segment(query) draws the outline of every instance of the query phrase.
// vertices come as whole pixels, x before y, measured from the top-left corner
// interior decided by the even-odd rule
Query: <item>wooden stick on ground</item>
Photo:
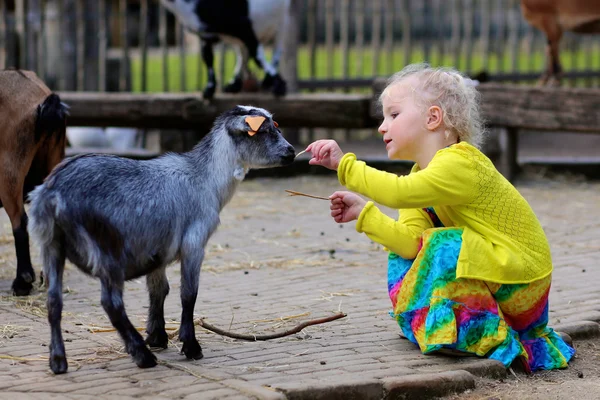
[[[290,190],[284,190],[291,196],[303,196],[311,198],[326,200],[330,200],[329,198],[320,196],[316,196],[299,192]]]
[[[348,314],[342,313],[337,313],[332,316],[306,321],[289,330],[277,333],[264,335],[254,335],[240,334],[226,331],[211,325],[201,318],[194,321],[195,324],[220,335],[236,339],[252,341],[262,341],[279,338],[297,333],[309,326],[320,324],[336,320],[344,317]],[[172,339],[179,334],[179,329],[167,335]]]

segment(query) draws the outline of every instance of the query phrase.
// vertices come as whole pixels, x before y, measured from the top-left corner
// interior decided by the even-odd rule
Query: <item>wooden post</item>
[[[84,0],[76,0],[75,3],[76,27],[76,60],[77,70],[76,87],[78,91],[84,91],[85,69],[85,19],[85,7]]]
[[[108,41],[107,30],[107,5],[106,0],[99,0],[98,25],[98,81],[99,91],[103,92],[107,90],[107,45]]]
[[[60,90],[75,90],[76,86],[77,67],[76,62],[76,27],[75,0],[60,0],[61,2],[60,16],[61,20],[61,35],[63,68],[63,72],[61,76],[62,85]]]
[[[128,38],[128,27],[127,4],[127,0],[120,0],[119,6],[120,14],[120,27],[122,51],[122,59],[120,67],[119,91],[127,91],[129,87],[129,80],[130,74],[129,70],[130,66],[129,47]]]
[[[0,0],[0,62],[0,68],[4,69],[8,66],[7,64],[9,43],[8,42],[8,36],[6,20],[5,20],[7,13],[7,9],[5,0]]]
[[[17,34],[17,38],[19,56],[17,59],[18,64],[16,66],[17,68],[24,69],[28,69],[27,62],[27,35],[28,25],[26,22],[26,0],[15,0],[15,30]]]
[[[148,31],[148,0],[141,0],[140,11],[140,21],[139,42],[139,46],[141,53],[141,92],[147,92],[147,75],[148,43],[147,39]]]
[[[84,29],[84,41],[83,45],[84,63],[84,90],[98,91],[99,85],[99,40],[98,36],[99,32],[99,19],[95,16],[99,16],[100,10],[99,2],[96,0],[86,0],[84,6]]]
[[[499,143],[500,151],[497,168],[503,174],[505,178],[512,182],[519,170],[517,159],[518,157],[518,129],[510,127],[510,128],[499,129]]]
[[[403,0],[401,4],[401,11],[400,9],[402,24],[402,36],[403,58],[403,62],[405,66],[411,63],[412,50],[411,33],[411,27],[410,4],[411,4],[409,0]]]
[[[287,84],[288,93],[292,94],[298,92],[297,59],[299,36],[300,0],[291,0],[288,14],[284,45],[283,44],[282,64],[281,69],[283,78],[286,80]],[[299,143],[300,133],[298,129],[285,129],[285,137],[292,143]]]
[[[163,75],[162,89],[165,93],[169,91],[169,86],[168,57],[169,53],[168,46],[167,17],[167,11],[163,5],[159,2],[159,36],[160,44],[162,51],[162,77]]]

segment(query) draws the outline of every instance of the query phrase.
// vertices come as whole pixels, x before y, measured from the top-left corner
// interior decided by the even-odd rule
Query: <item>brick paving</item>
[[[0,398],[30,399],[47,398],[75,399],[112,398],[168,398],[237,399],[334,398],[335,390],[344,387],[361,398],[380,398],[380,388],[403,388],[404,382],[389,379],[416,377],[410,382],[420,382],[436,376],[439,381],[463,382],[465,388],[472,384],[466,370],[480,376],[499,372],[485,360],[424,356],[411,343],[398,337],[399,329],[387,313],[391,306],[386,291],[386,255],[380,247],[354,231],[354,224],[338,225],[329,218],[328,201],[286,196],[284,188],[325,196],[341,188],[333,175],[273,179],[265,178],[246,180],[222,214],[222,225],[210,241],[202,271],[196,315],[223,329],[248,334],[264,334],[288,329],[305,320],[322,317],[341,310],[347,314],[347,318],[306,328],[299,334],[265,342],[247,342],[224,338],[198,327],[196,332],[204,350],[204,360],[188,361],[179,352],[179,343],[173,341],[168,349],[155,352],[161,364],[152,369],[138,369],[124,352],[116,332],[90,333],[90,327],[111,328],[100,302],[99,282],[83,275],[73,265],[66,266],[63,329],[70,372],[59,376],[51,375],[47,362],[49,331],[45,313],[45,294],[38,292],[27,298],[11,298],[10,288],[16,265],[10,225],[5,213],[0,211]],[[551,179],[529,175],[517,181],[517,186],[535,209],[550,239],[555,267],[550,307],[551,324],[559,327],[583,321],[600,321],[600,268],[597,262],[600,255],[600,183],[561,178]],[[148,303],[144,279],[127,282],[125,300],[128,314],[135,326],[143,327]],[[165,306],[165,317],[170,323],[180,320],[179,265],[167,269],[171,290]],[[39,251],[31,246],[36,272],[40,269]]]

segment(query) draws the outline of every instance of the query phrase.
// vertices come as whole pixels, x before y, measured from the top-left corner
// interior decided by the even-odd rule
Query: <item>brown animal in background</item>
[[[15,295],[28,295],[35,280],[35,274],[31,264],[27,226],[27,217],[24,207],[24,201],[27,195],[35,186],[39,185],[55,166],[64,158],[66,142],[66,119],[68,108],[32,71],[0,70],[0,207],[4,207],[11,221],[15,244],[17,260],[17,274],[12,286]]]
[[[559,84],[562,70],[559,58],[559,43],[564,31],[589,34],[600,33],[600,1],[594,0],[521,0],[521,8],[525,19],[533,26],[544,32],[548,42],[546,50],[547,58],[547,69],[540,79],[540,84]]]

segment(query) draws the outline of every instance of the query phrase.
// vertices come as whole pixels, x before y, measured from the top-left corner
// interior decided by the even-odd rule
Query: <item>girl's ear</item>
[[[426,123],[426,128],[431,131],[436,130],[442,124],[443,120],[443,112],[439,106],[432,106],[427,110]]]

